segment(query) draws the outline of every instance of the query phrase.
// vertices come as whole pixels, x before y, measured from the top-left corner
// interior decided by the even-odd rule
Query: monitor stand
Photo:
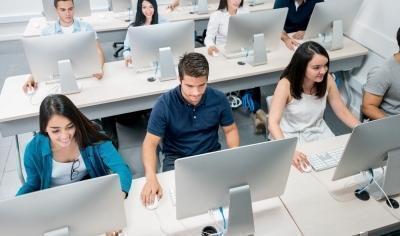
[[[159,48],[159,59],[160,71],[160,75],[159,80],[161,81],[165,81],[174,79],[178,78],[175,69],[174,62],[171,49],[170,47]]]
[[[381,180],[377,180],[378,183],[382,183],[381,186],[383,190],[391,200],[390,196],[396,195],[400,193],[400,185],[399,181],[400,177],[400,148],[398,148],[387,152],[387,162],[385,174],[383,175]],[[385,196],[375,184],[370,187],[370,193],[376,200],[380,200],[386,198]],[[396,201],[393,198],[390,202]],[[396,204],[398,208],[398,203],[393,204],[393,206]]]
[[[335,20],[332,24],[332,39],[331,46],[330,50],[335,50],[342,49],[343,47],[343,21],[341,20]]]
[[[253,55],[248,57],[247,63],[253,66],[255,66],[262,65],[267,63],[267,55],[264,37],[264,34],[260,33],[262,34],[255,34],[253,37]]]
[[[198,0],[197,3],[198,3],[197,6],[197,13],[200,14],[207,14],[208,12],[208,0]]]
[[[58,61],[58,66],[59,76],[61,91],[62,94],[69,94],[78,93],[81,91],[80,90],[77,83],[72,69],[71,62],[69,59],[65,59],[67,60],[62,60]]]
[[[254,235],[255,230],[254,225],[253,212],[252,207],[251,194],[249,185],[245,185],[239,187],[231,188],[229,191],[230,198],[229,207],[229,211],[228,226],[226,236],[246,235]]]

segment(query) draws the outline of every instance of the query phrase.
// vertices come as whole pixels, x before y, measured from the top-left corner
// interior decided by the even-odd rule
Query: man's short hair
[[[399,48],[399,53],[400,51],[400,26],[397,32],[397,40]]]
[[[178,66],[178,68],[180,80],[183,80],[185,74],[186,75],[193,77],[197,77],[195,78],[206,76],[207,80],[208,79],[209,71],[209,65],[207,60],[205,56],[199,53],[192,52],[190,53],[185,53],[180,59]]]
[[[72,0],[54,0],[54,7],[57,8],[58,2],[63,1],[72,1],[73,5],[74,3],[74,1]]]

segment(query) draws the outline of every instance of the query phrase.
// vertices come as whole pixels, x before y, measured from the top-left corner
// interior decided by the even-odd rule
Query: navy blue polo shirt
[[[296,32],[301,30],[302,31],[306,30],[309,21],[314,8],[315,4],[319,2],[323,2],[323,0],[307,0],[301,4],[296,11],[295,0],[275,0],[274,9],[288,7],[288,12],[284,27],[285,32],[288,33]]]
[[[149,120],[147,130],[150,133],[162,138],[163,144],[162,151],[166,157],[170,156],[174,159],[218,150],[222,147],[218,141],[218,132],[219,126],[228,126],[234,123],[231,107],[225,95],[221,92],[208,86],[201,100],[198,105],[194,106],[188,103],[183,97],[181,93],[181,85],[177,87],[162,95],[158,100],[152,110]]]

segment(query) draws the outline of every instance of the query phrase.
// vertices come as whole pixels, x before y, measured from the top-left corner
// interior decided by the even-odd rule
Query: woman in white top
[[[209,22],[207,28],[207,32],[205,40],[205,44],[208,49],[208,54],[211,55],[215,52],[215,53],[219,53],[219,49],[215,46],[220,46],[225,44],[227,35],[229,21],[229,17],[238,14],[244,13],[248,13],[248,10],[243,8],[243,0],[220,0],[220,2],[217,11],[213,12],[210,16]]]
[[[135,27],[139,26],[157,24],[161,23],[165,23],[167,21],[163,17],[158,14],[158,8],[156,0],[138,0],[135,21],[131,23],[128,27]],[[131,52],[130,43],[129,33],[127,32],[124,42],[123,57],[124,57],[125,65],[128,66],[128,64],[132,64]]]
[[[349,127],[353,128],[360,123],[347,108],[342,100],[332,75],[328,73],[329,69],[329,56],[325,49],[317,43],[313,42],[305,42],[298,47],[293,56],[289,64],[284,71],[274,93],[271,105],[268,121],[268,127],[271,139],[281,139],[287,137],[298,137],[300,143],[307,142],[334,136],[334,135],[324,121],[323,116],[326,105],[326,101],[328,101],[337,117]],[[309,163],[304,153],[296,151],[293,158],[292,164],[301,171],[309,165]]]

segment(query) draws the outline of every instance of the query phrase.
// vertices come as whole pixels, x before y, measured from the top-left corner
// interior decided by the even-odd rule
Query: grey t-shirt
[[[396,61],[393,56],[388,60],[380,67],[373,68],[368,74],[366,83],[364,86],[364,91],[365,91],[378,96],[382,96],[383,98],[380,108],[388,115],[393,115],[400,114],[400,63]]]

